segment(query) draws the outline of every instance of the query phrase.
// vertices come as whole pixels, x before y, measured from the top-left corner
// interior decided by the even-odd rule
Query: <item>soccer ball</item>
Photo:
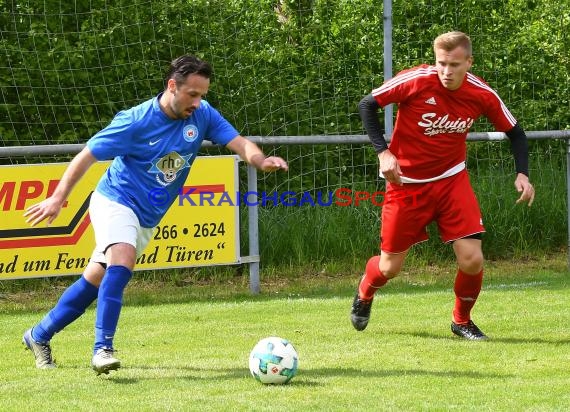
[[[255,379],[265,384],[283,384],[287,383],[296,375],[298,367],[298,354],[290,341],[277,337],[268,337],[259,341],[252,350],[249,357],[249,368],[252,375]]]

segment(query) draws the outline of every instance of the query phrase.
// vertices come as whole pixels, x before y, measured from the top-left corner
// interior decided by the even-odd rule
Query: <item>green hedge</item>
[[[141,0],[109,2],[105,0],[46,1],[0,1],[0,144],[7,146],[38,144],[82,143],[110,121],[116,112],[149,98],[163,89],[163,74],[170,60],[183,53],[194,53],[213,63],[215,73],[208,99],[246,136],[361,134],[363,130],[356,108],[359,99],[383,81],[383,13],[381,0]],[[570,5],[558,0],[393,1],[393,71],[432,60],[432,39],[442,32],[457,29],[469,33],[474,41],[475,73],[485,78],[499,93],[526,130],[558,130],[570,128]],[[375,157],[371,150],[355,150],[349,146],[323,147],[275,147],[275,153],[288,157],[294,166],[290,175],[275,175],[260,182],[260,191],[284,187],[296,191],[336,187],[356,182],[363,185],[375,184]],[[531,172],[540,179],[537,189],[548,192],[545,207],[518,217],[544,223],[542,227],[528,226],[519,234],[512,232],[508,213],[494,233],[505,241],[503,251],[528,239],[534,247],[544,247],[538,240],[549,239],[551,249],[563,245],[566,231],[558,222],[565,221],[565,197],[555,191],[563,189],[565,148],[559,141],[532,142]],[[498,173],[511,185],[508,144],[482,145],[469,145],[468,162],[479,186],[489,185]],[[489,207],[500,200],[505,187],[493,189]],[[473,131],[490,130],[482,120]],[[347,231],[356,224],[348,217],[359,214],[347,216]],[[352,242],[345,249],[363,250]]]
[[[47,0],[40,2],[0,2],[2,35],[0,42],[2,99],[0,103],[0,136],[4,145],[70,143],[83,142],[110,120],[116,111],[141,101],[158,92],[163,86],[162,76],[168,62],[180,53],[193,52],[212,62],[215,69],[215,80],[208,98],[247,135],[299,135],[360,133],[362,129],[356,110],[358,99],[383,80],[382,2],[377,0],[350,1],[306,0],[189,0],[114,2],[99,0],[79,0],[72,2]],[[500,93],[527,130],[555,130],[569,127],[570,14],[568,4],[555,0],[434,2],[419,1],[393,1],[394,70],[432,59],[431,42],[436,35],[447,30],[460,29],[470,33],[474,39],[475,72],[484,76]]]

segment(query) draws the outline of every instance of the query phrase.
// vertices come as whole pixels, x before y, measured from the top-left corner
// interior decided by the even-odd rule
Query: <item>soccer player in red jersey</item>
[[[483,274],[482,234],[484,230],[480,209],[466,170],[466,140],[469,129],[480,116],[485,116],[499,132],[504,132],[510,140],[516,168],[515,188],[521,194],[516,203],[527,202],[530,207],[536,195],[528,177],[528,142],[524,131],[496,93],[485,81],[469,72],[473,62],[471,39],[466,34],[456,31],[440,35],[434,41],[435,65],[422,65],[402,71],[366,96],[359,102],[359,111],[363,124],[378,155],[381,176],[387,180],[387,194],[381,217],[381,254],[369,259],[352,305],[351,320],[354,328],[360,331],[365,329],[370,318],[371,306],[376,291],[399,273],[411,246],[428,239],[426,225],[436,221],[442,241],[452,244],[458,267],[454,285],[455,303],[452,314],[451,330],[455,334],[468,340],[484,340],[488,338],[472,321],[471,312],[481,289]],[[398,104],[397,116],[390,146],[385,140],[378,116],[378,109],[392,103]],[[410,190],[418,194],[413,202],[401,201]]]

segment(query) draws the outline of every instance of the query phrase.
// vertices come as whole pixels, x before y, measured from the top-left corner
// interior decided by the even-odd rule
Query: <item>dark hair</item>
[[[192,74],[197,74],[209,79],[212,74],[212,68],[208,62],[204,61],[193,55],[183,55],[172,61],[166,76],[166,83],[171,78],[175,80],[178,85],[184,82],[187,77]]]

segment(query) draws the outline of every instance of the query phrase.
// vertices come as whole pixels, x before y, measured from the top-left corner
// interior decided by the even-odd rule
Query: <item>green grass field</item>
[[[35,370],[32,355],[20,345],[22,332],[39,319],[65,286],[55,282],[52,288],[0,293],[0,347],[0,411],[44,410],[71,411],[321,411],[439,410],[540,411],[567,410],[570,404],[570,278],[564,256],[517,264],[489,262],[483,291],[473,314],[476,322],[492,339],[487,342],[467,342],[455,337],[449,332],[453,271],[448,267],[425,267],[410,269],[387,286],[374,304],[371,323],[363,333],[354,331],[347,317],[358,275],[342,275],[332,272],[282,276],[271,273],[263,279],[261,295],[248,295],[246,278],[207,282],[176,284],[136,281],[129,286],[115,344],[124,368],[98,378],[89,367],[95,314],[92,307],[82,318],[55,337],[52,343],[58,370]],[[299,374],[286,386],[266,386],[254,380],[248,372],[248,354],[258,340],[271,334],[291,339],[300,356]]]

